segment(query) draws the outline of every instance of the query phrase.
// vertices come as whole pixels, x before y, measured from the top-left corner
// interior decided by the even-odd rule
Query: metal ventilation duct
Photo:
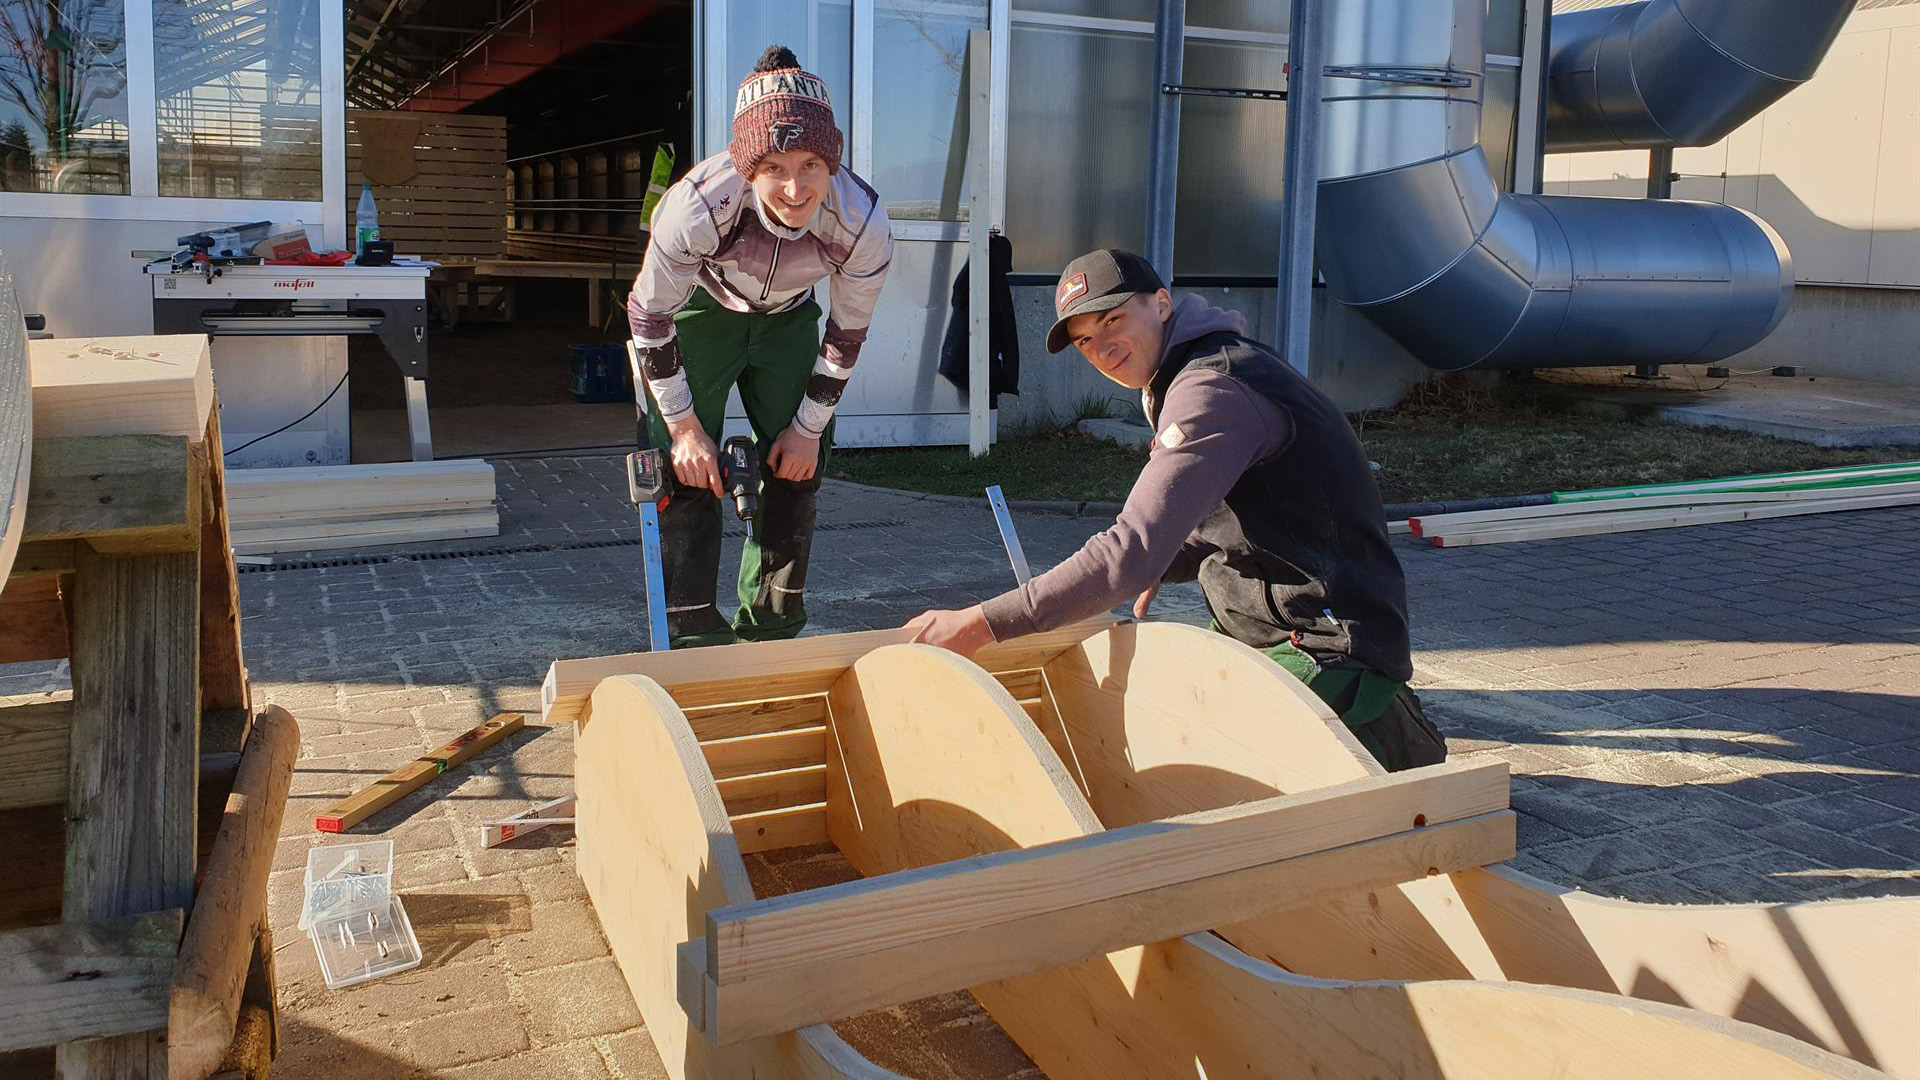
[[[1730,356],[1764,339],[1785,316],[1794,280],[1788,250],[1771,227],[1743,210],[1716,204],[1522,195],[1501,192],[1478,145],[1484,58],[1485,0],[1342,0],[1329,6],[1328,78],[1318,218],[1318,261],[1334,297],[1362,311],[1428,365],[1441,370],[1702,363]],[[1774,56],[1776,71],[1811,71],[1831,38],[1801,42],[1810,55],[1791,65]],[[1724,0],[1721,6],[1745,11],[1756,0]]]
[[[1547,141],[1552,152],[1711,145],[1811,77],[1854,8],[1854,0],[1652,0],[1615,7],[1564,13],[1553,18]]]

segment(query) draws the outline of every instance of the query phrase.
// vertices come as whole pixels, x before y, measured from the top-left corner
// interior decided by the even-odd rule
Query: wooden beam
[[[202,707],[207,710],[238,709],[249,721],[252,714],[249,688],[242,650],[242,630],[236,571],[232,558],[228,522],[227,491],[218,408],[209,417],[207,433],[201,447],[205,495],[199,544],[200,562],[199,630]],[[244,722],[240,734],[243,742],[246,734]]]
[[[55,576],[72,572],[82,542],[70,540],[26,541],[19,547],[9,579],[11,583],[33,577]]]
[[[195,900],[173,974],[167,1023],[170,1078],[204,1078],[216,1070],[231,1043],[256,938],[266,927],[267,884],[300,742],[297,723],[284,709],[270,705],[259,719],[247,743],[199,894]]]
[[[60,338],[28,342],[36,441],[57,437],[123,435],[172,435],[199,442],[207,429],[214,399],[208,336],[191,334],[93,338]]]
[[[731,816],[825,803],[827,766],[823,763],[774,772],[717,780],[716,786]]]
[[[29,576],[5,580],[4,589],[0,589],[0,664],[45,661],[66,658],[70,649],[69,632],[58,579],[52,576]]]
[[[180,939],[182,911],[170,909],[128,917],[0,932],[0,1037],[0,1052],[147,1031],[167,1024],[167,989]]]
[[[733,816],[730,823],[742,854],[828,843],[825,808],[823,803]]]
[[[763,734],[822,724],[827,720],[826,702],[824,696],[815,695],[686,709],[686,716],[696,735],[703,742],[726,738]]]
[[[825,764],[827,736],[824,725],[768,734],[705,742],[701,746],[714,777],[720,780]]]
[[[823,693],[860,657],[887,645],[904,643],[910,635],[900,628],[663,653],[653,652],[557,661],[551,666],[542,688],[543,715],[548,724],[576,721],[594,688],[605,678],[618,675],[646,675],[665,687],[682,709]],[[1037,668],[1073,644],[1113,624],[1111,617],[1102,616],[1053,631],[983,648],[974,661],[989,672]]]
[[[194,888],[198,696],[198,554],[116,557],[83,552],[75,569],[73,695],[63,915],[67,921],[91,921],[190,905]],[[167,1075],[163,1030],[60,1045],[56,1058],[63,1075],[113,1075],[134,1080]]]
[[[63,693],[42,696],[0,708],[0,810],[64,803],[68,784],[69,733],[72,720],[71,694]]]
[[[1507,773],[1504,763],[1443,765],[1235,807],[782,897],[708,914],[707,957],[719,1016],[709,1035],[720,1043],[770,1033],[1049,968],[1097,954],[1176,937],[1310,902],[1317,896],[1380,886],[1509,858],[1514,854],[1514,821],[1506,806]]]
[[[423,786],[442,773],[467,761],[521,729],[525,715],[518,713],[501,713],[436,750],[393,772],[316,816],[315,830],[331,833],[343,832]]]
[[[140,554],[194,551],[199,548],[202,497],[196,460],[185,437],[158,434],[36,439],[25,528],[27,541],[84,539],[98,552],[118,554]]]

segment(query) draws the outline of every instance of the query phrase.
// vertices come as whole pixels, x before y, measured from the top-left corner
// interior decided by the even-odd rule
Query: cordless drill
[[[722,487],[733,500],[737,517],[743,521],[752,521],[757,514],[759,483],[759,458],[752,437],[742,435],[729,438],[721,448],[720,465]],[[634,504],[653,503],[663,508],[668,500],[667,465],[663,451],[656,449],[644,449],[628,455],[628,476],[630,497]]]

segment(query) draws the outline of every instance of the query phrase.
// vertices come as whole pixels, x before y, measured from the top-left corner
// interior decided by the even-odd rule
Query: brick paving
[[[1419,690],[1458,755],[1493,755],[1511,762],[1523,870],[1604,894],[1651,902],[1777,901],[1920,892],[1920,507],[1441,551],[1400,539],[1410,585]],[[428,956],[420,970],[340,992],[326,991],[306,937],[293,930],[314,812],[502,709],[538,710],[538,684],[550,660],[645,648],[635,523],[615,458],[500,459],[501,538],[331,556],[241,574],[246,650],[258,701],[282,703],[299,718],[305,739],[270,888],[286,1036],[276,1078],[436,1077],[633,1079],[663,1075],[572,868],[571,836],[554,829],[492,852],[478,847],[476,825],[570,790],[571,729],[531,729],[360,827],[398,841],[398,880]],[[894,626],[925,607],[969,604],[1012,583],[987,509],[830,483],[823,495],[809,602],[819,633]],[[903,1040],[900,1062],[922,1061],[921,1048],[973,1038],[965,1005],[939,999],[868,1020],[874,1038]],[[1015,512],[1035,569],[1061,559],[1105,523],[1097,518]],[[0,695],[34,692],[60,682],[60,671],[0,667]],[[1155,617],[1205,620],[1196,588],[1163,592]],[[1017,1053],[984,1065],[987,1075],[1019,1075]],[[941,1080],[946,1065],[926,1064],[918,1075]]]

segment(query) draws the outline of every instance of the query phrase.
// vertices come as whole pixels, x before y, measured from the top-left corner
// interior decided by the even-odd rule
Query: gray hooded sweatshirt
[[[1001,641],[1053,629],[1103,612],[1164,580],[1188,580],[1211,548],[1189,537],[1221,502],[1248,468],[1283,449],[1290,439],[1289,418],[1279,406],[1223,373],[1190,369],[1178,375],[1167,389],[1149,458],[1113,526],[1090,539],[1077,554],[1023,586],[987,601],[982,607],[995,639]],[[1162,362],[1173,347],[1218,331],[1246,332],[1243,316],[1189,295],[1175,309],[1162,350]]]

